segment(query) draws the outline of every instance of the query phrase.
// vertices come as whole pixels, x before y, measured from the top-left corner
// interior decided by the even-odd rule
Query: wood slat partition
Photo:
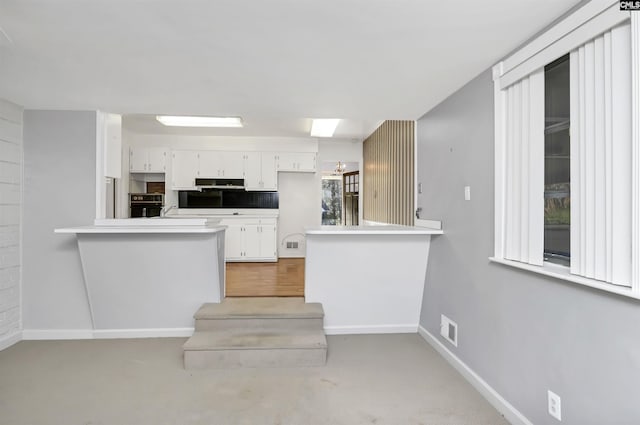
[[[362,178],[363,214],[364,220],[404,225],[414,225],[414,147],[415,121],[390,120],[385,122],[363,142],[364,171]]]

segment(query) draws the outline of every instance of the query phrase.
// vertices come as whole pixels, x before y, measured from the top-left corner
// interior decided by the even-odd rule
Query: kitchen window
[[[634,297],[640,297],[640,16],[618,10],[617,3],[589,2],[494,67],[496,140],[495,147],[495,243],[493,261]]]

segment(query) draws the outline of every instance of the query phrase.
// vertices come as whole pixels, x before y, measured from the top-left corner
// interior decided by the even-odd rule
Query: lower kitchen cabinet
[[[229,261],[277,261],[277,230],[276,219],[258,219],[234,218],[232,219],[224,219],[219,223],[227,226],[225,241],[225,259]]]

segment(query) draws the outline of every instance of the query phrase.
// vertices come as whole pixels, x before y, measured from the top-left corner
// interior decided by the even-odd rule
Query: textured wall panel
[[[363,214],[364,220],[405,225],[414,225],[414,145],[415,121],[386,121],[363,142],[363,150],[364,169],[363,178],[363,201],[364,209]]]
[[[19,331],[20,327],[20,239],[22,152],[22,108],[0,99],[0,346],[4,338],[9,337]]]

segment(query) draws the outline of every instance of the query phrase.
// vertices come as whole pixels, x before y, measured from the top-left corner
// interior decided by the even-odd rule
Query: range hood
[[[195,178],[195,185],[199,190],[208,189],[244,189],[245,187],[244,179],[238,179],[216,178]]]

